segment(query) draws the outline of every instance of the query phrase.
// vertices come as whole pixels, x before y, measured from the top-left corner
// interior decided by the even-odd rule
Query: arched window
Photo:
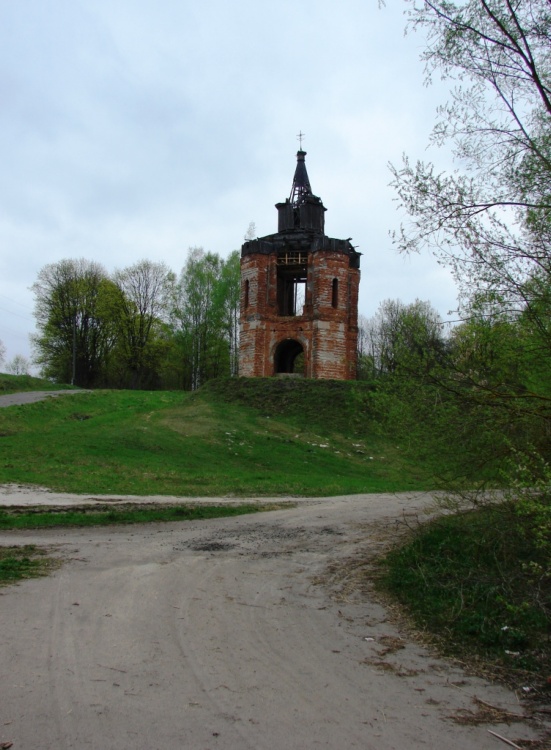
[[[331,303],[333,308],[337,308],[338,306],[338,279],[334,278],[332,282],[332,303]]]

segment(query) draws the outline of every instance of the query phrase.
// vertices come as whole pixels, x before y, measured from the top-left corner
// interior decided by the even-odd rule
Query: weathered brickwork
[[[300,152],[290,200],[277,205],[279,213],[279,233],[247,242],[242,246],[241,265],[240,374],[247,377],[259,377],[280,374],[300,374],[310,378],[354,379],[356,375],[357,325],[358,292],[360,276],[359,255],[348,240],[338,240],[327,237],[323,232],[325,210],[320,200],[312,195],[304,164],[304,152]]]

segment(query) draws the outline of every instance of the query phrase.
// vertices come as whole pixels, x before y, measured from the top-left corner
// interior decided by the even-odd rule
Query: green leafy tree
[[[229,374],[237,377],[239,361],[239,327],[240,305],[241,279],[240,256],[239,251],[233,251],[226,260],[222,262],[219,287],[219,303],[223,310],[223,325],[227,337],[229,352]]]
[[[167,331],[174,277],[165,264],[143,260],[114,274],[114,282],[119,292],[112,312],[117,332],[116,368],[119,385],[132,388],[154,388],[160,385],[163,359],[169,346]]]
[[[481,512],[461,514],[438,521],[441,528],[449,524],[449,536],[426,526],[414,555],[395,568],[398,583],[413,609],[427,601],[425,627],[440,608],[437,631],[451,631],[453,641],[478,640],[478,647],[496,647],[501,661],[513,649],[517,668],[533,657],[541,663],[550,610],[550,525],[549,460],[551,440],[550,361],[551,220],[551,6],[547,0],[408,0],[410,25],[425,33],[424,59],[429,80],[436,73],[453,84],[450,101],[439,109],[432,145],[451,147],[457,170],[449,173],[428,162],[405,160],[392,168],[394,185],[409,219],[394,239],[403,252],[429,250],[453,272],[460,292],[459,309],[464,322],[452,330],[443,358],[432,363],[424,380],[403,375],[386,379],[377,393],[381,415],[388,416],[389,426],[398,425],[401,444],[409,438],[412,449],[426,456],[457,456],[456,466],[445,476],[448,502],[453,509],[487,505]],[[497,495],[478,491],[482,479],[506,488]]]
[[[178,282],[173,317],[173,331],[179,347],[181,366],[181,380],[184,388],[196,389],[210,378],[237,373],[239,336],[238,323],[239,319],[240,271],[238,252],[232,252],[226,261],[214,253],[206,252],[201,248],[191,248]]]
[[[219,284],[222,264],[219,256],[213,253],[206,252],[201,248],[191,248],[179,280],[178,291],[179,293],[175,317],[178,326],[177,330],[182,346],[186,374],[185,379],[186,387],[194,390],[211,377],[224,373],[220,357],[225,354],[222,329],[223,313],[219,291]]]
[[[31,366],[31,362],[27,357],[17,354],[6,366],[6,372],[10,374],[17,375],[28,375],[30,371]]]
[[[463,400],[503,414],[492,418],[497,439],[532,440],[540,447],[551,430],[551,404],[548,372],[551,364],[551,329],[549,324],[551,276],[551,10],[547,0],[422,0],[408,0],[410,25],[425,32],[427,42],[423,56],[429,77],[437,73],[453,84],[450,101],[440,108],[432,139],[435,146],[451,146],[458,168],[454,173],[440,172],[434,164],[421,162],[414,165],[406,158],[400,167],[393,167],[394,185],[410,220],[395,237],[399,248],[406,252],[428,249],[452,270],[460,291],[460,311],[467,322],[453,336],[454,359],[438,374],[440,385]]]
[[[358,315],[358,322],[357,357],[357,380],[371,380],[377,376],[377,370],[375,362],[375,355],[374,351],[375,339],[374,333],[372,329],[374,321],[362,315]]]
[[[433,309],[429,302],[417,300],[410,304],[405,304],[398,300],[387,299],[381,303],[375,317],[363,322],[361,341],[366,353],[370,357],[376,375],[391,374],[406,372],[419,376],[428,371],[437,360],[443,356],[447,344],[443,332],[444,325],[437,311]]]
[[[37,280],[32,287],[35,297],[35,314],[38,332],[33,341],[34,359],[41,367],[44,376],[60,382],[70,382],[83,387],[91,387],[104,383],[107,361],[116,341],[116,330],[111,313],[112,304],[117,291],[100,264],[84,260],[67,259],[46,266],[39,272]]]
[[[429,78],[436,73],[455,83],[449,102],[441,107],[433,135],[434,145],[451,145],[461,170],[450,174],[439,170],[432,164],[418,161],[414,166],[406,157],[401,167],[392,167],[395,188],[411,220],[395,238],[400,248],[406,251],[428,248],[453,270],[468,312],[473,290],[484,292],[487,302],[520,312],[525,304],[525,282],[536,274],[548,280],[551,272],[550,234],[551,186],[551,62],[550,53],[551,11],[547,0],[466,0],[454,2],[447,0],[408,1],[411,27],[423,29],[428,39],[423,57]]]

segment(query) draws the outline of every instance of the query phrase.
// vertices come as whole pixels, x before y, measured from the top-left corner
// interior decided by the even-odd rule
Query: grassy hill
[[[100,391],[0,410],[0,482],[37,484],[65,492],[200,495],[268,495],[291,494],[314,496],[350,493],[428,489],[435,486],[431,468],[420,464],[383,436],[371,414],[372,391],[366,384],[335,381],[309,381],[294,379],[223,379],[210,382],[197,393],[171,392]]]

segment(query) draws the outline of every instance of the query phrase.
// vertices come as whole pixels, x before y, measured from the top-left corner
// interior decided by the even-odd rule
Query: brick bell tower
[[[354,379],[356,375],[357,323],[360,255],[347,240],[329,238],[324,232],[324,207],[320,198],[312,193],[305,163],[306,151],[299,150],[290,197],[277,205],[279,232],[243,243],[241,254],[240,352],[239,375],[247,377],[262,377],[284,374],[292,374],[312,378]]]

